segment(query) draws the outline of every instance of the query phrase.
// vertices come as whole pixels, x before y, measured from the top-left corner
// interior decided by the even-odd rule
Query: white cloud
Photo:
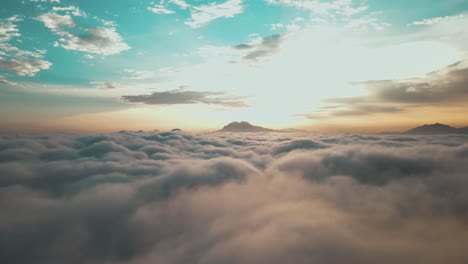
[[[125,69],[124,72],[129,74],[130,76],[126,78],[133,80],[141,80],[150,79],[156,76],[155,72],[151,71],[143,70],[141,70]]]
[[[91,82],[89,83],[95,85],[96,88],[101,89],[114,89],[122,87],[121,84],[114,82],[104,81],[106,82]]]
[[[279,29],[284,28],[284,24],[280,23],[273,23],[275,24],[270,24],[270,29],[271,31],[275,31]]]
[[[15,16],[5,19],[0,19],[0,69],[11,71],[21,76],[33,76],[41,70],[45,70],[50,68],[52,64],[42,59],[47,51],[36,49],[33,51],[28,51],[20,49],[10,43],[10,41],[14,38],[20,37],[21,35],[16,24],[22,20]]]
[[[312,13],[320,15],[328,15],[332,13],[341,15],[349,17],[362,12],[366,11],[369,7],[363,1],[345,0],[335,0],[324,2],[326,1],[314,0],[264,0],[269,4],[279,5],[290,6],[307,10],[310,10]],[[358,4],[355,3],[358,2]]]
[[[54,46],[59,46],[65,49],[85,52],[102,55],[110,55],[117,54],[130,48],[123,40],[121,36],[117,33],[114,22],[101,21],[106,27],[78,27],[71,16],[83,16],[84,14],[77,8],[73,6],[69,7],[56,9],[56,12],[64,11],[68,14],[62,15],[52,12],[40,15],[37,19],[43,22],[47,28],[60,37],[59,40],[54,43]]]
[[[156,4],[153,6],[147,7],[148,10],[156,14],[171,14],[175,13],[175,12],[164,7],[164,6],[160,4]]]
[[[46,70],[50,68],[52,64],[48,61],[35,59],[24,57],[14,55],[8,60],[0,58],[0,69],[8,70],[13,72],[20,76],[33,76],[41,70]]]
[[[46,3],[44,2],[55,3],[60,3],[60,0],[28,0],[31,2],[39,2]]]
[[[168,1],[178,6],[183,9],[189,8],[191,6],[185,2],[187,1],[181,0],[170,0]]]
[[[452,20],[456,20],[462,18],[464,18],[464,15],[457,15],[455,16],[451,16],[437,17],[425,19],[418,21],[416,21],[407,25],[431,25],[439,23],[446,21]]]
[[[215,3],[206,4],[198,6],[188,4],[186,1],[180,0],[162,0],[157,4],[151,1],[151,6],[147,7],[148,10],[156,14],[172,14],[176,12],[172,8],[186,9],[190,8],[191,14],[191,18],[184,23],[193,28],[198,28],[213,20],[221,18],[230,18],[234,16],[243,12],[243,0],[228,0],[224,2],[219,4]]]
[[[211,21],[216,19],[223,18],[231,18],[243,12],[243,0],[228,0],[228,1],[218,4],[213,3],[208,5],[196,6],[192,6],[191,18],[184,23],[193,28],[198,28]]]
[[[43,22],[46,27],[58,34],[62,34],[60,33],[62,29],[63,28],[72,28],[76,26],[71,16],[69,15],[60,15],[56,13],[45,13],[47,14],[40,15],[38,18],[39,21]]]
[[[70,6],[66,7],[53,7],[52,10],[56,12],[64,12],[68,14],[72,14],[74,16],[85,16],[86,14],[77,7],[75,6]]]
[[[59,39],[59,45],[65,49],[74,50],[97,54],[102,55],[109,55],[118,54],[131,48],[127,44],[123,42],[122,37],[117,33],[115,28],[95,27],[97,28],[91,28],[85,29],[85,33],[81,35],[75,35],[71,33],[67,32],[63,35],[63,38]]]
[[[0,22],[0,42],[6,42],[10,40],[12,38],[21,36],[21,35],[17,26],[16,22],[18,22],[22,20],[17,16],[12,16],[12,17],[5,19],[1,19]]]
[[[378,18],[370,16],[364,16],[359,18],[351,19],[346,26],[346,27],[361,30],[366,30],[381,31],[391,26],[391,24],[384,22],[380,21]]]

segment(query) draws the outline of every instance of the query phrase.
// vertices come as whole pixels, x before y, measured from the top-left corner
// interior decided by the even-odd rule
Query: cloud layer
[[[468,185],[468,137],[460,135],[434,137],[347,135],[244,134],[160,132],[151,133],[123,131],[119,133],[81,136],[77,135],[5,136],[0,137],[0,205],[0,262],[5,263],[350,263],[466,263],[468,259],[465,246],[468,242],[468,198],[466,192]]]

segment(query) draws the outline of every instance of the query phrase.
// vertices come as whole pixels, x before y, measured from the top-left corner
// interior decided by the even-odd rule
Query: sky
[[[177,127],[185,130],[202,131],[217,129],[230,122],[245,120],[254,124],[274,128],[298,127],[316,131],[392,131],[426,123],[442,122],[455,126],[467,125],[466,114],[468,106],[468,1],[460,0],[429,1],[287,0],[224,0],[218,1],[190,0],[170,0],[152,1],[130,0],[96,1],[84,0],[3,0],[0,12],[0,132],[48,132],[52,131],[91,132],[127,130],[163,130]]]

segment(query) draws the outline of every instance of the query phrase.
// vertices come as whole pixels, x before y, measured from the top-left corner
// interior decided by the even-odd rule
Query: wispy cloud
[[[35,2],[46,3],[46,2],[53,3],[60,3],[60,0],[28,0],[31,2]]]
[[[121,86],[119,83],[106,81],[107,82],[93,82],[89,83],[92,84],[96,86],[96,88],[101,89],[113,89],[120,88]]]
[[[368,7],[364,1],[348,0],[334,0],[330,1],[310,0],[265,0],[268,4],[289,6],[303,9],[319,15],[327,15],[336,14],[345,16],[349,17],[356,14],[366,11]]]
[[[145,70],[141,70],[125,69],[126,70],[122,71],[130,75],[127,78],[131,80],[142,80],[154,78],[156,75],[156,73],[152,71]]]
[[[7,78],[6,80],[4,76],[0,75],[0,84],[5,84],[11,86],[17,86],[18,84],[14,82],[8,81]]]
[[[237,15],[242,13],[244,11],[243,4],[243,0],[226,0],[228,1],[218,4],[212,3],[212,4],[197,6],[192,6],[191,18],[184,23],[193,28],[198,28],[211,21],[221,18],[231,18]]]
[[[161,4],[155,4],[146,8],[148,9],[148,10],[156,14],[171,14],[176,13],[173,11],[168,9]]]
[[[453,16],[435,17],[412,22],[411,24],[407,24],[410,25],[431,25],[439,23],[446,21],[459,19],[464,17],[464,15],[457,15]]]
[[[153,3],[147,7],[148,10],[156,14],[163,14],[167,15],[176,13],[175,9],[183,9],[181,10],[190,9],[191,17],[184,23],[193,28],[198,28],[214,20],[221,18],[231,18],[243,12],[243,0],[227,0],[222,3],[215,3],[205,4],[199,5],[189,4],[185,1],[181,0],[170,0],[168,1],[162,0],[157,4]]]
[[[242,101],[241,101],[239,97],[226,96],[224,92],[209,92],[187,91],[183,89],[178,89],[174,90],[159,92],[155,92],[151,94],[147,95],[133,95],[123,96],[122,98],[124,102],[137,103],[141,103],[151,105],[167,105],[196,104],[200,104],[219,105],[227,107],[247,107],[248,105]]]

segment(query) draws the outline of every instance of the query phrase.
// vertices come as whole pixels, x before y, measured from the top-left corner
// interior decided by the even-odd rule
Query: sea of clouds
[[[72,135],[0,136],[0,263],[10,264],[21,263],[47,264],[62,263],[111,264],[143,263],[173,264],[184,263],[216,264],[253,263],[335,264],[346,263],[427,263],[468,264],[468,135],[433,136],[284,134],[276,133],[252,134],[162,132],[146,133],[121,132],[95,135]]]

